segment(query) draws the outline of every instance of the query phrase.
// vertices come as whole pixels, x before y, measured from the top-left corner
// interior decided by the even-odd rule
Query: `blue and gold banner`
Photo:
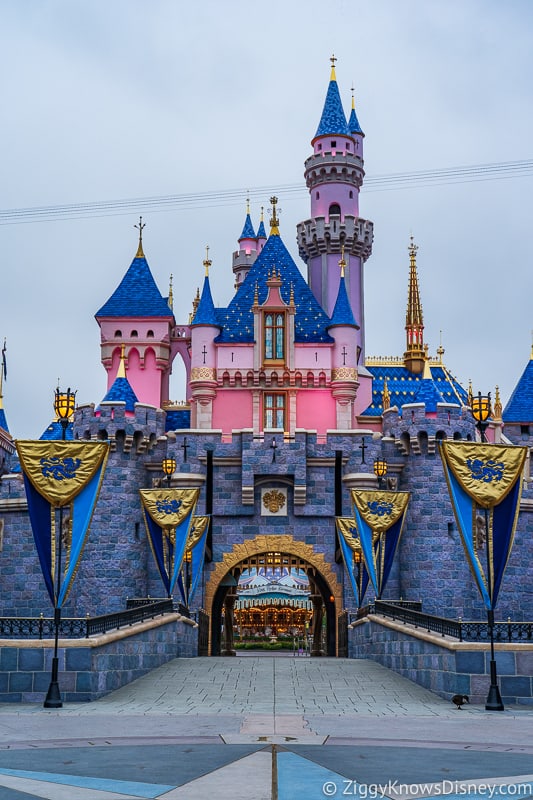
[[[528,448],[471,442],[441,442],[439,447],[452,505],[468,563],[487,610],[494,610],[505,570],[511,551],[518,517],[522,485],[521,479]]]
[[[393,561],[402,532],[410,495],[406,492],[351,490],[356,526],[358,532],[365,564],[377,598],[381,599],[391,570]]]
[[[339,541],[345,565],[349,576],[357,607],[362,606],[364,598],[369,581],[369,575],[364,558],[358,532],[356,527],[355,518],[336,517],[336,524],[339,537]]]
[[[181,569],[193,516],[199,494],[199,489],[189,489],[169,488],[166,489],[140,490],[147,533],[154,557],[168,596],[172,595]]]
[[[202,574],[205,557],[205,551],[210,519],[210,515],[194,516],[187,548],[192,550],[191,561],[191,583],[188,600],[188,604],[190,604],[196,591]]]
[[[56,441],[17,441],[16,444],[23,474],[33,535],[46,587],[54,607],[61,608],[69,593],[83,549],[98,496],[108,456],[109,446],[106,442]],[[57,509],[62,509],[59,518],[62,522],[61,538],[62,552],[61,574],[58,575]]]

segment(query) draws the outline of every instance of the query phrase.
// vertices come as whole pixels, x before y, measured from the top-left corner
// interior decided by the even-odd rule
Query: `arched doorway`
[[[243,570],[259,567],[274,559],[289,570],[294,569],[304,570],[308,576],[310,587],[310,598],[313,604],[314,614],[314,626],[321,624],[322,614],[325,622],[324,655],[333,656],[337,655],[337,643],[336,639],[337,617],[342,612],[342,588],[331,565],[325,559],[323,553],[317,553],[312,546],[296,540],[291,535],[259,535],[253,539],[234,546],[232,550],[225,553],[222,561],[217,563],[206,584],[206,609],[210,617],[210,654],[217,655],[226,648],[227,642],[221,641],[221,629],[223,612],[230,619],[237,596],[237,585]],[[318,648],[319,634],[315,627],[313,634],[315,655],[319,655]]]

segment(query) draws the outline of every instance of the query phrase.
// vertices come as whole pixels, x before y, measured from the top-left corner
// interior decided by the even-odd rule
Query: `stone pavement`
[[[515,708],[500,712],[486,712],[483,707],[467,706],[462,710],[373,662],[339,659],[257,657],[248,655],[231,658],[177,659],[93,704],[67,704],[54,712],[36,705],[0,705],[0,800],[28,800],[38,798],[59,800],[129,800],[146,797],[161,800],[198,800],[210,797],[237,800],[311,800],[328,797],[390,798],[528,796],[533,793],[533,710]]]

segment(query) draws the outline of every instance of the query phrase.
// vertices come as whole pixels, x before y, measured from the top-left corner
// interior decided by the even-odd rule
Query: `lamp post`
[[[184,595],[185,593],[185,602],[187,610],[189,609],[189,598],[191,582],[190,565],[192,561],[192,549],[187,549],[184,554],[185,576]]]
[[[57,542],[57,564],[55,586],[54,625],[54,655],[52,661],[52,670],[50,683],[44,703],[44,708],[62,708],[62,703],[58,681],[58,643],[61,618],[61,607],[57,605],[61,587],[63,530],[63,506],[59,506],[59,520]],[[69,420],[75,409],[75,393],[69,387],[66,392],[61,392],[58,386],[55,391],[54,404],[54,411],[60,423],[62,431],[61,441],[65,441]]]
[[[383,478],[386,476],[388,467],[386,460],[382,459],[375,459],[373,467],[374,473],[378,479],[378,488],[381,489],[383,488]]]
[[[169,489],[171,485],[171,478],[174,473],[176,469],[176,460],[168,457],[162,460],[162,469],[167,479]]]
[[[361,591],[362,589],[362,583],[361,579],[362,573],[361,566],[362,558],[362,554],[361,550],[355,550],[353,553],[353,560],[357,570],[356,583],[358,591],[358,606],[361,607],[362,603]]]
[[[504,707],[497,681],[497,669],[494,648],[494,611],[491,607],[487,612],[487,621],[490,638],[490,651],[491,655],[490,664],[490,686],[485,706],[486,710],[504,711]],[[487,442],[485,433],[491,413],[491,406],[490,393],[483,395],[479,391],[477,396],[473,396],[471,402],[472,415],[476,421],[476,426],[479,430],[482,443]],[[489,597],[492,584],[492,568],[490,554],[488,509],[484,507],[485,540],[487,571],[487,583],[489,590]]]
[[[275,437],[274,438],[273,436],[272,441],[270,446],[272,450],[272,462],[273,464],[276,460],[276,455],[277,443]]]

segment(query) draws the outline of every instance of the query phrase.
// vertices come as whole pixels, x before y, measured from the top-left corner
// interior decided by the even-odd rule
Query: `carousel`
[[[237,597],[234,608],[234,625],[235,631],[241,640],[270,637],[275,638],[303,637],[307,634],[313,613],[313,605],[309,598],[310,588],[306,572],[301,569],[291,569],[284,566],[245,569],[240,577],[237,589]]]

